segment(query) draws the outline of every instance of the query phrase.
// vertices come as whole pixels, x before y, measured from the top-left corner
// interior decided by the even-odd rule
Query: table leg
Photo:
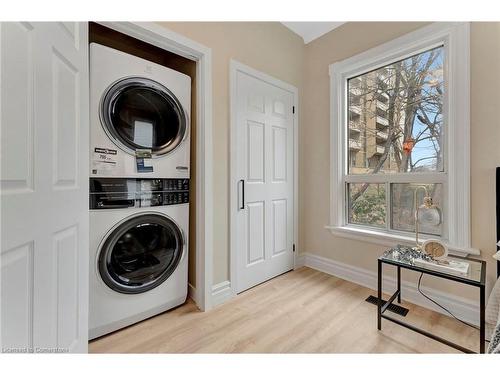
[[[378,296],[377,317],[377,326],[378,330],[381,330],[382,311],[382,263],[379,259],[378,262]]]
[[[484,353],[485,351],[485,287],[484,285],[480,287],[480,353]]]
[[[401,303],[401,267],[398,266],[397,269],[397,285],[398,295],[397,300],[400,305]]]

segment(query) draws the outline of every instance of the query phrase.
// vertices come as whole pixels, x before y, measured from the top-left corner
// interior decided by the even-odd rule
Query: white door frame
[[[212,154],[212,82],[211,49],[157,24],[150,22],[98,22],[102,25],[158,47],[197,62],[197,83],[196,87],[197,109],[196,130],[197,134],[196,153],[196,242],[196,287],[189,284],[189,294],[203,312],[212,308],[213,260],[213,196],[212,189],[213,183]]]
[[[298,101],[298,91],[297,87],[243,64],[231,58],[230,63],[230,152],[229,156],[230,164],[229,192],[230,194],[229,214],[230,260],[230,274],[229,278],[231,293],[232,296],[236,295],[237,287],[237,264],[236,259],[237,249],[236,232],[237,208],[238,205],[237,200],[238,195],[237,188],[237,164],[234,156],[236,153],[236,137],[237,115],[236,111],[237,105],[237,81],[236,77],[238,72],[242,72],[270,84],[290,92],[294,95],[293,103],[295,109],[293,119],[293,148],[294,152],[293,163],[293,171],[294,175],[293,188],[293,238],[295,250],[293,254],[294,264],[294,270],[297,266],[298,244],[298,135],[299,118]]]

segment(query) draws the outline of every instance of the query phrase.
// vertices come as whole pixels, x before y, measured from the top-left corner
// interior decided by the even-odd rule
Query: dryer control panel
[[[167,205],[184,204],[189,203],[189,179],[174,179],[120,178],[90,178],[90,209],[112,209],[136,207],[150,207]]]

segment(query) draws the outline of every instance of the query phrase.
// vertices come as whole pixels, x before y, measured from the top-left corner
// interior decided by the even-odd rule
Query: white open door
[[[294,108],[296,89],[275,79],[233,62],[232,89],[232,161],[235,165],[232,171],[232,188],[234,200],[232,207],[232,228],[231,255],[235,257],[232,270],[236,274],[231,276],[236,285],[234,292],[238,293],[269,279],[292,269],[294,265]]]
[[[88,300],[88,94],[88,40],[86,23],[0,23],[1,49],[1,91],[0,95],[1,127],[1,251],[0,263],[1,275],[1,347],[4,352],[20,351],[33,352],[87,352]]]

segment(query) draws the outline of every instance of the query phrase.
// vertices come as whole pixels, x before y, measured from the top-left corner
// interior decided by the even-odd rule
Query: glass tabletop
[[[453,256],[449,256],[443,260],[437,261],[420,251],[404,245],[398,245],[386,251],[379,259],[384,262],[389,263],[443,276],[454,279],[461,279],[466,282],[471,282],[479,284],[484,283],[484,261]]]

